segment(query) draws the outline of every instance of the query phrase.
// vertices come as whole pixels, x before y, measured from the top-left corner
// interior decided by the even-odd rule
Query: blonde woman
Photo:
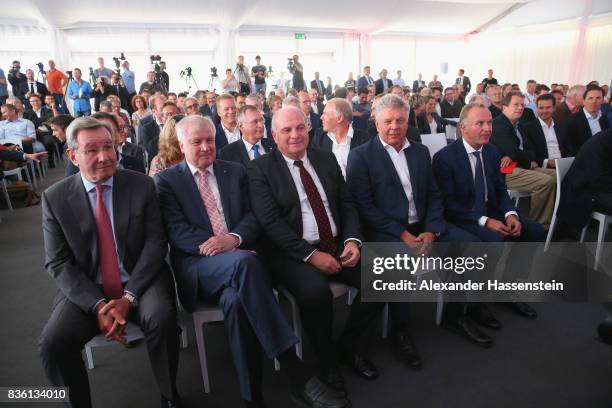
[[[181,162],[184,158],[183,152],[181,152],[176,132],[176,124],[185,117],[185,115],[179,114],[172,117],[164,126],[159,136],[159,153],[152,159],[148,175],[152,177],[159,172],[175,165]]]

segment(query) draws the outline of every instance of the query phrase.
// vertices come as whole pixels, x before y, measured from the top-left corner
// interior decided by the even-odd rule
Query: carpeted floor
[[[397,363],[386,340],[378,339],[370,355],[381,371],[381,376],[376,382],[367,382],[346,371],[344,371],[354,408],[387,407],[455,407],[477,408],[576,407],[612,407],[612,347],[597,341],[595,328],[605,315],[599,304],[574,303],[570,304],[537,304],[538,320],[527,320],[496,306],[493,311],[503,324],[502,331],[491,333],[496,343],[492,349],[480,349],[454,334],[434,325],[435,305],[417,303],[412,310],[414,339],[424,359],[424,368],[418,373]],[[44,260],[40,205],[34,207],[17,209],[12,213],[1,211],[0,236],[0,287],[4,296],[0,313],[3,334],[0,338],[0,386],[39,386],[47,384],[37,352],[37,339],[49,315],[55,286],[43,267]],[[89,373],[95,407],[159,407],[159,397],[143,345],[131,349],[115,346],[94,349],[96,368]],[[186,407],[242,407],[224,328],[221,324],[207,326],[206,334],[212,393],[204,394],[192,326],[187,315],[183,317],[187,323],[190,346],[181,351],[178,386]],[[269,407],[291,407],[286,376],[273,370],[272,361],[264,363],[264,392]],[[345,298],[336,300],[336,331],[340,331],[347,309]],[[51,170],[42,187],[48,186],[62,177],[64,169]],[[15,407],[31,406],[23,403]]]

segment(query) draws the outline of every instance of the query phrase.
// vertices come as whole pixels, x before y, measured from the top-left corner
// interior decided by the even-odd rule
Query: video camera
[[[116,74],[117,74],[119,79],[121,79],[120,70],[120,65],[121,65],[120,61],[125,61],[126,59],[123,52],[121,52],[120,55],[120,57],[113,57],[116,67]]]
[[[294,61],[293,57],[289,57],[291,58],[286,58],[288,59],[287,68],[290,73],[293,74],[295,73],[296,69],[295,61]]]
[[[192,76],[192,68],[189,66],[185,68],[185,69],[180,71],[180,76],[181,78],[185,76],[190,77]]]
[[[211,72],[211,77],[215,78],[218,77],[217,71],[217,67],[214,67],[214,66],[210,68]]]
[[[38,67],[39,71],[41,74],[45,74],[44,68],[44,64],[41,62],[40,62],[35,65]]]

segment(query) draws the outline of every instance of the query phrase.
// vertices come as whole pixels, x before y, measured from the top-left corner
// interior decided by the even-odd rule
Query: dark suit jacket
[[[377,95],[383,93],[384,89],[384,83],[382,78],[377,79],[374,84],[375,86],[375,94]],[[387,89],[389,89],[393,86],[393,82],[389,79],[384,79],[387,83]]]
[[[216,150],[218,153],[221,149],[229,144],[227,137],[221,123],[216,124],[216,131],[215,140],[216,146]]]
[[[420,134],[431,134],[431,129],[428,122],[426,113],[422,111],[422,113],[418,115],[416,119],[417,121],[417,126],[419,130]],[[437,129],[436,133],[445,133],[445,125],[456,125],[456,123],[452,121],[447,120],[439,116],[437,112],[433,112],[432,116],[435,121],[437,125]]]
[[[312,88],[317,89],[320,98],[323,98],[325,93],[326,88],[324,82],[320,80],[312,80],[310,83],[310,88]],[[319,91],[319,87],[320,85],[320,89]]]
[[[572,114],[572,113],[569,108],[565,102],[562,102],[556,106],[555,110],[553,114],[553,119],[556,125],[564,125],[566,121]]]
[[[419,87],[425,87],[426,85],[424,81],[422,80],[415,80],[414,82],[413,80],[412,91],[412,92],[416,92],[417,91]]]
[[[535,120],[528,123],[523,126],[524,134],[524,138],[529,138],[535,152],[535,160],[541,167],[543,160],[549,158],[548,148],[545,136],[539,120]],[[554,128],[562,157],[569,157],[569,147],[563,126],[558,125],[555,121]]]
[[[494,119],[502,114],[502,110],[494,105],[492,103],[489,107],[489,112],[490,110],[493,119]]]
[[[591,130],[587,119],[583,109],[580,109],[579,111],[571,115],[567,120],[565,124],[569,147],[571,155],[576,156],[585,142],[592,137]],[[605,130],[609,127],[608,122],[606,117],[602,115],[599,120],[601,130]]]
[[[371,141],[352,150],[349,155],[347,167],[347,183],[354,197],[364,224],[364,231],[368,241],[391,242],[400,240],[400,236],[408,227],[408,216],[409,202],[392,161],[382,144],[379,137],[374,137]],[[418,218],[425,231],[443,233],[445,229],[442,200],[435,181],[431,167],[428,148],[420,144],[412,143],[404,152],[409,169],[414,203]]]
[[[153,158],[158,153],[159,147],[159,137],[160,129],[153,115],[148,115],[140,120],[138,132],[140,140],[139,141],[144,147],[148,153],[149,164]]]
[[[104,295],[95,280],[99,267],[99,255],[95,219],[80,174],[76,174],[57,183],[45,190],[42,196],[43,228],[45,247],[45,268],[55,281],[63,295],[88,314],[91,309]],[[126,271],[130,277],[124,289],[140,296],[160,272],[169,272],[164,260],[167,252],[167,243],[164,233],[154,184],[148,176],[125,170],[117,170],[113,180],[113,220],[118,254]]]
[[[473,175],[467,153],[463,141],[459,139],[437,152],[433,159],[433,170],[444,201],[445,219],[452,223],[477,223],[481,215],[473,211],[475,196]],[[488,144],[483,146],[482,156],[487,188],[487,212],[486,216],[504,219],[504,215],[509,211],[517,211],[508,195],[506,185],[503,177],[499,170],[501,157],[494,146]]]
[[[442,118],[458,118],[460,115],[462,109],[465,104],[459,99],[455,100],[452,106],[445,98],[440,103],[441,110],[441,114]]]
[[[44,97],[49,94],[49,92],[45,84],[41,82],[35,81],[34,88],[34,92],[40,95],[41,97],[41,102],[44,103]],[[25,89],[25,93],[30,92],[29,84],[26,79],[26,83],[25,81],[22,86],[24,86],[26,90]]]
[[[366,76],[362,76],[358,79],[357,84],[357,88],[358,90],[362,88],[367,88],[369,84]],[[371,79],[373,84],[375,83],[374,79],[370,76],[369,78]]]
[[[612,128],[597,134],[588,139],[580,149],[562,183],[561,192],[561,199],[557,215],[562,220],[573,226],[582,228],[588,221],[593,208],[593,199],[595,194],[603,192],[612,193],[612,136]]]
[[[310,140],[309,147],[311,147],[331,152],[333,146],[332,142],[328,136],[327,132],[324,131],[323,128],[319,128],[315,133],[314,137]],[[370,140],[371,136],[365,131],[353,128],[353,138],[351,139],[350,150]]]
[[[106,84],[102,91],[96,90],[97,86],[92,85],[93,90],[94,89],[92,94],[94,98],[94,109],[99,112],[100,102],[105,100],[110,95],[117,95],[118,97],[115,87],[111,86],[110,84]]]
[[[509,156],[514,161],[516,161],[518,166],[524,169],[531,169],[531,162],[536,160],[536,154],[530,138],[525,137],[525,133],[519,121],[519,130],[523,138],[523,150],[519,149],[520,141],[510,120],[503,114],[501,114],[493,120],[493,126],[490,142],[495,146],[502,157]]]
[[[51,119],[53,116],[52,110],[43,105],[41,109],[41,114],[40,119],[33,110],[25,110],[23,114],[24,119],[28,119],[28,120],[32,121],[36,129],[44,123]]]
[[[171,245],[171,259],[177,283],[179,297],[186,310],[191,311],[195,307],[198,294],[198,282],[197,263],[202,258],[199,252],[199,246],[214,235],[213,230],[195,180],[185,160],[179,164],[156,174],[154,178],[157,186],[160,205],[169,241]],[[217,181],[225,218],[229,232],[237,234],[242,238],[241,248],[251,248],[259,235],[259,227],[250,208],[246,170],[240,164],[219,160],[212,164]]]
[[[465,95],[469,94],[469,93],[471,89],[471,83],[470,78],[464,75],[463,78],[463,80],[461,84],[463,85]],[[459,79],[459,77],[456,78]]]
[[[314,132],[318,129],[322,127],[322,123],[321,120],[320,115],[317,114],[311,111],[310,110],[309,116],[312,127],[312,131]]]
[[[202,113],[202,115],[210,117],[216,125],[220,123],[220,118],[216,111],[216,109],[213,111],[209,105],[205,104],[199,108],[200,113]]]
[[[246,147],[242,139],[240,139],[223,147],[219,152],[217,157],[222,160],[234,162],[239,163],[246,167],[249,163],[251,161],[247,152]],[[274,147],[270,139],[262,138],[261,140],[261,144],[266,154],[270,152]]]
[[[302,216],[298,192],[284,158],[277,148],[270,153],[248,163],[249,184],[253,211],[263,230],[273,247],[273,255],[287,257],[300,262],[317,248],[302,238],[303,231]],[[338,229],[337,241],[340,247],[344,241],[350,238],[362,239],[359,224],[359,217],[352,197],[347,187],[336,159],[332,153],[314,149],[307,149],[307,156],[313,166],[326,194],[333,220]]]

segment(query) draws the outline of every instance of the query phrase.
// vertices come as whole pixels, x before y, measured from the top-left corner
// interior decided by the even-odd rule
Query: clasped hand
[[[199,246],[200,255],[207,256],[213,256],[222,253],[234,250],[239,244],[239,239],[235,235],[229,234],[225,234],[221,235],[213,236]]]
[[[105,333],[105,337],[107,341],[115,340],[122,344],[126,344],[126,340],[124,331],[130,309],[130,302],[125,298],[121,298],[117,299],[114,299],[108,302],[101,302],[96,309],[96,317],[100,330]]]

